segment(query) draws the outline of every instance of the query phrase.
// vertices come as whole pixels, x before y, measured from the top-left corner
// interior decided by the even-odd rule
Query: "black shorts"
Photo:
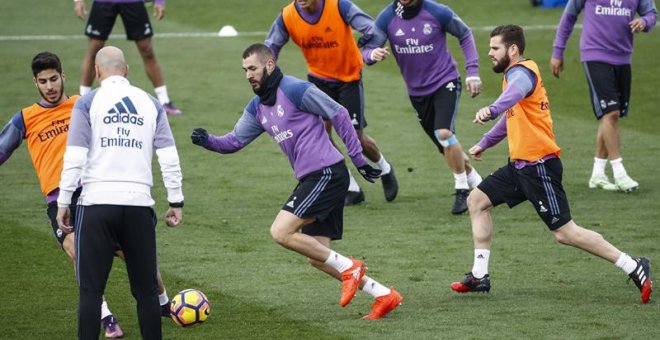
[[[601,62],[590,61],[588,62],[583,62],[585,72],[589,87],[591,100],[594,113],[597,119],[610,112],[619,111],[621,117],[627,116],[630,97],[631,85],[631,65],[613,65]]]
[[[324,80],[308,75],[308,80],[334,100],[347,109],[353,125],[355,129],[364,129],[367,125],[366,119],[364,115],[364,94],[362,82],[361,80],[351,82],[331,81]]]
[[[342,160],[341,162],[309,174],[302,178],[285,204],[282,209],[302,218],[316,218],[314,222],[303,227],[302,232],[311,236],[326,236],[333,240],[341,239],[343,232],[343,218],[344,200],[348,190],[349,182],[348,169]]]
[[[511,208],[526,200],[531,202],[538,214],[550,230],[555,230],[571,220],[570,210],[566,195],[562,185],[562,163],[558,157],[533,166],[528,166],[517,170],[512,162],[500,168],[481,182],[477,187],[488,196],[491,202],[495,206],[505,203]]]
[[[85,33],[88,37],[100,40],[107,40],[115,23],[117,15],[120,15],[122,19],[126,33],[127,39],[137,41],[153,36],[153,29],[149,19],[149,15],[143,2],[127,3],[110,3],[93,1],[85,31]]]
[[[460,77],[442,85],[436,92],[426,96],[410,96],[410,100],[416,113],[419,122],[425,132],[442,154],[443,149],[436,137],[435,131],[439,129],[447,129],[455,133],[455,126],[454,122],[457,114],[458,104],[461,93],[461,80]]]
[[[53,201],[48,204],[46,212],[51,224],[52,229],[55,236],[61,247],[66,235],[59,228],[56,218],[58,210],[57,202]],[[71,201],[70,207],[71,219],[70,223],[75,232],[75,225],[77,206],[77,202],[81,192],[83,188],[78,188],[73,194]]]

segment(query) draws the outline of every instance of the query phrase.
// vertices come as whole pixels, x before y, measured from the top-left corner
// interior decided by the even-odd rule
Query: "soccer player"
[[[478,74],[478,57],[472,33],[469,27],[448,7],[429,0],[398,0],[387,6],[376,19],[376,31],[367,45],[367,50],[371,51],[367,57],[368,65],[383,60],[389,55],[389,50],[382,47],[388,38],[393,53],[407,87],[410,100],[415,110],[421,127],[444,157],[454,176],[455,182],[455,201],[450,212],[454,214],[461,214],[468,210],[466,200],[470,189],[479,184],[481,178],[475,169],[469,164],[469,160],[455,134],[455,123],[462,86],[456,62],[450,53],[446,43],[446,34],[449,33],[458,39],[465,58],[466,76],[466,86],[472,97],[477,96],[481,91],[482,84]]]
[[[157,100],[138,88],[131,86],[126,78],[128,69],[121,50],[110,46],[100,49],[95,60],[95,68],[100,87],[77,100],[72,111],[59,188],[58,207],[56,219],[60,230],[66,234],[76,231],[75,243],[77,256],[76,268],[80,297],[78,315],[78,335],[80,339],[98,339],[100,310],[96,307],[101,301],[117,245],[121,248],[124,254],[132,294],[136,298],[138,318],[143,339],[161,339],[161,309],[159,305],[155,229],[156,217],[152,206],[154,202],[149,192],[152,185],[151,164],[153,150],[157,153],[170,204],[165,221],[170,226],[177,226],[182,220],[183,197],[181,185],[182,178],[178,155],[164,109]],[[74,229],[72,225],[70,206],[79,182],[83,186],[78,203]]]
[[[560,150],[555,141],[549,103],[538,67],[534,61],[524,58],[525,40],[522,28],[515,25],[503,25],[495,28],[491,33],[489,54],[495,73],[504,73],[503,92],[494,103],[476,112],[475,122],[480,124],[502,116],[493,128],[469,151],[475,160],[480,160],[484,151],[507,137],[509,148],[509,162],[484,179],[469,195],[468,200],[474,247],[474,262],[472,270],[462,281],[451,283],[451,289],[460,293],[471,292],[487,292],[491,289],[488,268],[493,227],[490,213],[490,209],[505,202],[511,208],[525,201],[530,201],[538,214],[558,242],[578,248],[611,262],[629,275],[641,292],[642,303],[648,303],[652,289],[649,259],[644,257],[633,258],[617,249],[596,232],[581,227],[572,220],[567,198],[562,185],[562,164],[560,158]]]
[[[633,33],[652,31],[657,19],[657,11],[653,0],[612,1],[608,0],[569,0],[562,15],[557,31],[550,65],[554,76],[558,77],[563,70],[564,51],[573,28],[581,11],[585,11],[580,42],[580,54],[590,91],[591,102],[595,116],[599,122],[597,131],[594,163],[591,177],[588,184],[590,188],[600,188],[606,190],[617,190],[627,192],[638,189],[639,184],[629,176],[623,165],[620,148],[619,117],[627,117],[631,86],[631,57],[633,50]],[[611,182],[605,172],[608,158],[613,171],[614,183]],[[635,18],[635,13],[639,13],[640,17]]]
[[[46,198],[47,214],[53,231],[58,242],[71,261],[75,264],[76,254],[74,244],[74,232],[66,234],[59,230],[56,219],[59,184],[71,113],[75,102],[80,96],[67,96],[65,92],[65,76],[58,56],[49,52],[36,54],[32,61],[33,80],[41,96],[42,100],[16,113],[0,133],[0,166],[4,163],[20,145],[23,139],[27,139],[27,147],[40,183],[41,189]],[[124,335],[116,317],[111,312],[105,299],[101,304],[101,318],[106,338],[116,338]],[[164,317],[169,317],[169,299],[161,277],[158,272],[159,301],[161,305],[161,312]],[[71,202],[76,202],[82,188],[77,188]],[[75,203],[70,206],[73,220],[75,216],[76,207]],[[123,259],[122,250],[117,250],[117,255]]]
[[[231,132],[221,136],[210,135],[205,129],[197,128],[191,133],[192,142],[209,150],[225,154],[239,151],[265,132],[271,136],[287,157],[299,182],[274,220],[270,228],[271,237],[280,245],[307,257],[311,265],[337,279],[342,281],[341,306],[347,306],[359,288],[376,298],[366,319],[379,319],[396,308],[404,299],[392,288],[387,288],[365,274],[366,267],[364,262],[338,254],[330,248],[331,241],[342,239],[344,201],[348,186],[348,171],[341,154],[331,142],[324,126],[323,119],[330,121],[335,130],[346,146],[352,162],[367,181],[372,182],[380,176],[380,170],[372,168],[363,157],[361,148],[347,110],[313,85],[290,76],[283,76],[270,49],[265,44],[253,44],[244,51],[242,64],[247,79],[256,95],[246,106],[242,115]]]
[[[175,107],[169,97],[165,81],[152,44],[153,29],[143,0],[93,0],[91,9],[85,30],[85,34],[88,38],[88,47],[82,63],[80,94],[84,95],[90,91],[94,78],[94,58],[98,51],[103,47],[111,32],[118,15],[122,18],[127,38],[134,41],[143,60],[146,73],[153,85],[156,94],[165,111],[169,115],[181,115],[182,111]],[[165,0],[154,0],[153,8],[155,20],[161,20],[165,14]],[[84,0],[74,0],[74,12],[83,21],[87,12]]]
[[[375,140],[364,132],[367,125],[364,110],[364,94],[362,80],[363,57],[353,36],[353,28],[366,36],[372,33],[374,24],[373,19],[348,0],[295,0],[285,7],[275,20],[265,41],[277,58],[281,49],[290,38],[299,46],[308,65],[308,80],[348,110],[350,116],[365,156],[381,169],[381,180],[386,201],[393,201],[398,193],[398,182],[391,164],[386,160],[377,145]],[[365,195],[349,171],[350,180],[349,191],[344,204],[348,205],[357,204],[364,201]],[[326,122],[326,130],[331,134],[331,124]]]

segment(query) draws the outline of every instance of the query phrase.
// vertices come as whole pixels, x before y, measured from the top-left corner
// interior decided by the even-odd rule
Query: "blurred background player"
[[[85,34],[88,38],[88,47],[81,68],[81,76],[80,95],[84,95],[91,90],[94,78],[94,59],[97,53],[105,44],[114,26],[117,16],[121,16],[128,40],[134,40],[143,61],[146,73],[153,85],[157,97],[168,115],[181,115],[182,111],[176,108],[170,100],[164,78],[152,44],[153,29],[151,25],[148,13],[143,0],[93,0],[91,9],[85,30]],[[153,8],[155,20],[161,20],[165,14],[165,0],[154,0]],[[83,21],[87,12],[84,0],[74,0],[74,12]]]
[[[77,259],[76,270],[79,290],[78,339],[94,339],[98,337],[99,325],[93,321],[101,314],[94,306],[101,302],[117,247],[123,251],[132,295],[137,299],[137,311],[142,339],[161,339],[162,298],[157,295],[159,290],[155,232],[156,218],[150,193],[152,182],[152,155],[156,153],[170,205],[165,218],[167,225],[176,227],[182,220],[183,195],[181,185],[182,176],[177,152],[166,115],[157,100],[138,88],[131,86],[126,78],[128,70],[122,51],[115,47],[109,46],[101,49],[95,59],[96,78],[101,86],[77,100],[72,111],[61,175],[56,218],[59,229],[67,234],[72,232],[75,222]],[[70,207],[79,183],[83,185],[77,207],[78,218],[73,222]]]
[[[633,50],[633,33],[652,31],[657,19],[657,11],[653,0],[612,1],[608,0],[569,0],[561,18],[553,45],[553,54],[550,62],[553,75],[558,77],[563,70],[564,51],[571,33],[580,13],[585,12],[580,40],[580,54],[590,91],[591,102],[595,116],[599,121],[597,133],[594,163],[591,177],[588,184],[590,188],[600,188],[606,190],[618,190],[626,192],[638,189],[639,184],[629,176],[623,165],[620,149],[619,117],[627,116],[629,107],[631,84],[631,58]],[[611,182],[605,172],[608,158],[613,171],[614,183]],[[641,16],[635,19],[635,13]]]
[[[481,182],[481,177],[471,165],[456,136],[454,122],[457,114],[462,85],[456,62],[450,53],[446,43],[446,33],[457,37],[465,59],[467,89],[473,98],[481,93],[482,83],[478,74],[478,55],[471,30],[449,7],[429,0],[398,0],[386,7],[376,19],[376,33],[367,44],[370,53],[367,59],[368,65],[383,60],[389,55],[388,48],[382,48],[388,38],[394,56],[407,87],[409,96],[421,126],[443,156],[453,173],[455,181],[455,201],[450,212],[460,214],[467,211],[467,199],[470,189],[475,187]]]
[[[59,230],[56,219],[57,207],[57,200],[59,193],[59,184],[71,113],[74,105],[79,96],[67,96],[65,92],[65,76],[58,56],[49,52],[43,52],[36,55],[32,61],[33,81],[42,98],[39,102],[23,109],[15,114],[0,133],[0,166],[4,163],[21,144],[23,139],[27,140],[27,145],[40,185],[41,191],[45,195],[47,206],[47,215],[50,221],[52,229],[58,242],[69,258],[75,264],[76,256],[74,244],[74,233],[66,234]],[[123,332],[116,317],[111,312],[105,299],[101,305],[101,319],[107,338],[123,337]],[[169,316],[169,299],[161,278],[158,272],[159,299],[163,316]],[[75,220],[76,202],[82,188],[78,188],[75,192],[70,207],[72,215]],[[118,250],[118,255],[123,258],[123,254]]]
[[[365,156],[379,167],[382,172],[381,179],[386,201],[393,201],[398,193],[398,184],[394,171],[377,146],[376,141],[364,132],[367,125],[364,110],[364,93],[362,81],[363,55],[369,52],[363,50],[362,55],[353,36],[353,28],[366,36],[372,33],[374,25],[373,19],[348,0],[295,0],[285,7],[275,20],[265,41],[277,58],[281,49],[290,38],[299,46],[308,66],[308,80],[348,110],[353,126],[356,131]],[[349,171],[350,179],[349,193],[346,197],[345,205],[351,205],[364,201],[364,194]],[[331,125],[326,120],[326,129],[330,135]]]
[[[364,274],[366,269],[364,262],[340,255],[331,249],[331,241],[342,239],[344,202],[349,183],[347,167],[341,154],[331,142],[324,126],[323,119],[330,122],[345,145],[352,162],[366,180],[372,182],[379,177],[380,171],[371,167],[364,158],[347,110],[313,85],[290,76],[283,76],[270,49],[265,44],[253,44],[244,51],[242,64],[248,81],[256,95],[248,104],[232,131],[222,136],[211,135],[204,129],[198,128],[193,131],[191,137],[193,143],[209,150],[224,154],[237,152],[253,141],[264,132],[270,135],[287,157],[299,182],[271,225],[270,232],[273,239],[283,247],[307,257],[311,265],[342,282],[341,307],[348,305],[359,288],[376,298],[366,319],[379,319],[399,306],[403,299],[393,288],[388,288]]]
[[[495,73],[504,73],[502,86],[503,91],[493,104],[481,109],[476,113],[474,122],[480,124],[502,116],[496,124],[469,152],[475,160],[480,160],[484,151],[507,137],[509,148],[509,162],[485,178],[470,194],[468,199],[474,247],[474,261],[472,270],[462,281],[451,283],[451,289],[459,293],[474,292],[488,292],[491,286],[488,270],[493,228],[490,210],[494,207],[505,203],[511,208],[528,200],[559,243],[577,248],[609,261],[628,274],[640,290],[642,303],[648,303],[652,290],[652,283],[649,258],[643,257],[633,258],[619,250],[597,233],[577,225],[572,219],[568,200],[562,184],[563,167],[560,158],[560,150],[555,140],[549,102],[537,64],[531,60],[524,58],[525,38],[521,27],[514,25],[497,26],[491,33],[489,55]]]

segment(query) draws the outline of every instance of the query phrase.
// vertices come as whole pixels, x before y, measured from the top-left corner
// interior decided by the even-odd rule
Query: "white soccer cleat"
[[[589,188],[592,189],[599,188],[608,191],[615,191],[620,190],[618,186],[615,184],[610,182],[609,178],[605,174],[601,174],[590,178],[589,183]]]
[[[618,188],[618,190],[625,192],[631,192],[636,190],[640,187],[639,186],[638,182],[634,181],[631,177],[626,174],[627,175],[617,178],[615,178],[615,183]]]

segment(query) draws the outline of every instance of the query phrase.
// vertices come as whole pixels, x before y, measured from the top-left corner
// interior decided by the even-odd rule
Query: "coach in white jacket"
[[[76,103],[72,112],[61,180],[57,219],[60,229],[71,233],[69,206],[72,194],[80,181],[84,187],[79,200],[75,229],[77,261],[76,273],[79,287],[78,339],[98,339],[100,327],[100,305],[117,245],[124,251],[131,291],[137,302],[138,318],[143,339],[162,339],[157,284],[157,269],[154,202],[150,193],[153,182],[151,169],[153,149],[157,154],[168,196],[169,206],[165,222],[172,227],[181,223],[183,206],[182,179],[177,150],[163,107],[157,100],[139,88],[132,86],[126,78],[128,68],[121,50],[108,45],[96,54],[96,77],[100,84],[98,89],[81,97]]]

